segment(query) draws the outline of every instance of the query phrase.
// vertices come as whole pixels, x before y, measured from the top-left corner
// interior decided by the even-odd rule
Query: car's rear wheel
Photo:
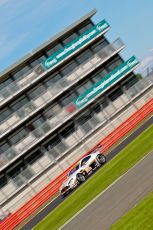
[[[76,175],[77,180],[79,183],[83,183],[85,180],[85,176],[83,174],[79,173]]]
[[[97,160],[100,165],[104,164],[106,161],[106,157],[102,154],[98,154],[97,156]]]

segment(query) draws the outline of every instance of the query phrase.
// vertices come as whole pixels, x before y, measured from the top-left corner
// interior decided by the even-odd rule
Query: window
[[[50,130],[50,126],[46,121],[44,118],[45,117],[39,116],[41,117],[37,118],[29,124],[27,126],[28,130],[32,131],[33,135],[37,138],[39,138],[44,135]]]
[[[41,56],[35,60],[30,63],[32,67],[33,68],[39,64],[46,60],[46,59],[45,55],[43,55]]]
[[[24,167],[25,169],[25,165],[22,161],[22,163],[20,163],[13,168],[9,170],[9,172],[7,173],[9,177],[11,177],[13,181],[18,188],[22,186],[25,182],[25,179],[22,177],[21,172],[23,169]]]
[[[41,126],[44,122],[45,121],[43,117],[41,117],[37,118],[34,122],[33,120],[32,124],[34,128],[35,129]]]
[[[61,49],[62,49],[62,45],[60,43],[51,48],[46,52],[48,56],[51,56],[56,52]]]
[[[138,82],[138,80],[135,75],[132,74],[128,79],[126,79],[122,85],[123,85],[123,90],[127,90],[131,87],[136,83]]]
[[[58,104],[54,104],[52,108],[51,109],[54,115],[56,115],[61,112],[61,108],[62,109],[60,105]]]
[[[16,144],[26,137],[28,134],[26,130],[24,129],[23,129],[16,134],[11,137],[10,136],[9,142],[10,140],[11,145],[15,145]]]
[[[116,99],[124,93],[122,92],[121,88],[118,88],[116,89],[111,93],[107,96],[110,98],[111,101],[117,100]]]
[[[13,78],[16,80],[20,80],[20,78],[26,76],[24,75],[28,74],[29,70],[30,72],[30,67],[28,66],[23,67],[21,70],[20,70],[14,74],[13,73]]]
[[[113,71],[114,69],[123,63],[123,61],[118,57],[116,58],[111,62],[107,65],[107,68],[109,72]]]
[[[3,153],[7,151],[10,147],[10,145],[6,142],[0,145],[0,152]]]
[[[27,181],[31,179],[34,175],[34,173],[30,167],[27,168],[26,166],[23,171],[21,173],[25,180],[27,180]]]
[[[69,105],[77,96],[74,92],[68,95],[63,99],[60,100],[62,101],[60,101],[62,106],[65,107]]]
[[[60,135],[63,137],[61,138],[65,138],[69,136],[75,132],[75,126],[73,122],[72,124],[71,124],[65,128],[60,132]]]
[[[64,152],[67,148],[66,144],[61,140],[59,136],[54,136],[56,137],[52,138],[53,139],[49,141],[46,147],[49,151],[50,154],[55,158],[59,156],[59,154],[65,153]]]
[[[47,149],[49,149],[55,147],[59,142],[60,144],[60,140],[59,136],[56,136],[52,138],[48,143],[43,146]]]
[[[28,95],[30,98],[31,99],[35,99],[39,97],[43,94],[45,93],[46,89],[43,85],[39,85],[39,86],[29,93]]]
[[[108,100],[105,96],[105,98],[103,98],[100,100],[100,104],[103,109],[107,107],[109,104]]]
[[[22,161],[21,163],[18,163],[18,164],[14,166],[10,169],[9,170],[7,173],[9,177],[14,177],[20,174],[23,167],[25,167],[25,165]]]
[[[94,52],[95,53],[96,53],[102,49],[109,44],[108,43],[105,39],[104,41],[99,41],[101,42],[97,43],[91,47]]]
[[[83,93],[88,89],[93,86],[93,84],[89,79],[88,81],[77,88],[76,90],[78,94],[79,95]]]
[[[99,103],[95,105],[92,107],[92,110],[96,113],[102,112],[101,111],[101,107]]]
[[[54,75],[48,77],[48,78],[45,82],[45,84],[47,87],[54,86],[55,82],[56,83],[62,78],[60,74],[55,74],[57,75],[52,76]]]
[[[24,97],[24,98],[19,101],[18,101],[11,106],[13,111],[15,112],[19,110],[20,108],[25,107],[25,106],[29,101],[27,97]]]
[[[67,75],[71,74],[74,70],[76,67],[77,69],[77,65],[75,61],[73,61],[63,69],[61,71],[62,75],[66,76]]]
[[[80,125],[82,125],[88,121],[91,117],[91,112],[88,110],[87,112],[83,114],[77,119],[77,123]]]
[[[26,160],[29,164],[33,164],[34,163],[38,160],[43,156],[43,153],[39,150],[37,150],[37,151],[29,155],[26,159]]]
[[[84,85],[80,85],[82,86],[79,86],[76,90],[78,94],[79,95],[85,92],[86,89],[85,89]]]
[[[89,79],[84,85],[85,88],[88,89],[93,86],[93,84]]]
[[[92,53],[89,49],[88,51],[86,51],[80,55],[76,58],[80,65],[81,64],[82,64],[92,57],[93,54]]]
[[[93,24],[91,22],[89,23],[86,25],[85,25],[80,29],[78,31],[80,35],[87,31],[88,30],[93,27]]]
[[[100,70],[102,71],[98,73],[93,76],[92,79],[94,82],[98,82],[99,81],[109,73],[104,69],[102,70]]]
[[[10,85],[13,81],[11,78],[8,78],[8,79],[4,81],[1,83],[0,84],[0,91],[4,88]]]
[[[54,116],[52,111],[51,108],[49,108],[44,112],[44,116],[48,119],[52,118]]]
[[[67,38],[62,40],[63,44],[66,45],[68,44],[76,38],[79,36],[75,33],[72,34],[68,37]]]
[[[7,117],[10,117],[12,113],[10,109],[8,108],[7,108],[1,112],[0,115],[0,123],[6,120],[7,119],[9,118]]]
[[[90,156],[88,156],[84,158],[81,162],[81,166],[85,165],[87,161],[92,157]]]
[[[7,177],[6,179],[5,175],[1,175],[0,180],[0,189],[2,189],[7,183]]]
[[[45,120],[42,116],[41,116],[37,118],[28,124],[27,125],[28,130],[32,131],[38,128],[44,124]]]
[[[4,155],[8,160],[12,160],[16,155],[15,151],[13,150],[15,149],[9,148],[4,154]]]

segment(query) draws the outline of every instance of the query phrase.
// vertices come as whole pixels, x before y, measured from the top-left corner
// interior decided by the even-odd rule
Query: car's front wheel
[[[100,165],[104,164],[106,161],[106,157],[102,154],[98,154],[97,156],[97,160]]]
[[[79,173],[76,175],[76,177],[78,182],[81,183],[85,181],[85,176],[83,174]]]

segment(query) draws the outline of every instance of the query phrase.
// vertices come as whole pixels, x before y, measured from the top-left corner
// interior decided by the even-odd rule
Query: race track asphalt
[[[81,212],[64,227],[63,226],[62,230],[82,230],[80,229],[89,230],[106,230],[110,229],[110,226],[129,210],[133,207],[146,195],[153,190],[153,152],[149,154],[143,159],[139,162],[117,181],[102,194],[92,203]]]
[[[111,159],[116,155],[123,149],[133,140],[138,136],[147,128],[152,124],[153,124],[153,116],[141,126],[129,136],[114,149],[111,151],[107,157],[107,161],[111,160]],[[25,225],[22,228],[22,230],[30,230],[44,218],[60,204],[63,202],[62,198],[59,196],[48,205],[32,219]]]

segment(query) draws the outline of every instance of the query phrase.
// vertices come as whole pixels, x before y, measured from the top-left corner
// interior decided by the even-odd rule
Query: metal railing
[[[112,44],[107,46],[101,50],[89,60],[84,63],[76,68],[72,74],[66,76],[55,84],[54,85],[47,88],[45,90],[40,97],[40,93],[32,100],[17,111],[15,112],[4,121],[1,122],[0,127],[0,135],[3,135],[8,132],[10,128],[12,130],[13,127],[17,127],[18,124],[22,123],[22,118],[24,121],[26,117],[28,118],[30,114],[32,115],[39,110],[45,105],[50,102],[58,96],[65,90],[71,86],[76,83],[86,75],[91,69],[96,67],[98,63],[101,63],[103,59],[104,59],[110,55],[114,52],[115,52],[122,48],[124,45],[120,39],[118,39]],[[94,60],[94,63],[91,61]]]
[[[14,161],[28,150],[38,143],[53,132],[53,130],[65,122],[73,116],[73,114],[77,112],[76,110],[69,113],[67,110],[63,109],[60,113],[53,117],[47,119],[42,125],[31,132],[29,132],[27,136],[15,145],[11,147],[8,151],[5,152],[0,155],[0,160],[1,170],[3,170],[10,162]],[[103,106],[101,109],[103,112],[103,116],[101,113],[97,113],[93,111],[96,114],[90,119],[90,124],[86,125],[82,124],[83,125],[78,126],[78,128],[80,132],[83,136],[89,132],[89,131],[94,129],[98,125],[107,120],[106,117],[109,117],[121,110],[124,107],[130,102],[145,91],[150,85],[151,83],[146,82],[143,78],[142,80],[138,82],[134,85],[133,86],[128,88],[129,89],[124,89],[124,93],[120,96],[118,98],[118,95],[114,95],[116,99],[112,102],[108,100],[108,104],[103,110]],[[79,136],[79,140],[81,138],[80,134]]]
[[[39,93],[38,96],[39,97],[37,97],[26,104],[18,110],[10,115],[9,117],[0,123],[0,136],[2,136],[9,132],[11,130],[16,127],[28,118],[38,111],[52,99],[52,95],[51,95],[49,90],[53,91],[54,89],[51,87],[49,87],[47,91],[47,88],[41,95],[41,97]],[[147,81],[144,79],[143,79],[139,81],[133,86],[129,89],[128,88],[127,93],[128,97],[132,97],[132,96],[136,95],[142,90],[148,87],[152,83],[151,81]],[[57,125],[61,123],[61,119],[63,122],[63,120],[66,116],[67,118],[72,115],[72,111],[71,113],[68,112],[67,108],[61,108],[61,110],[58,115],[56,113],[54,118],[53,116],[50,122],[52,128],[56,127]],[[58,86],[58,91],[60,91],[59,87]],[[74,113],[75,111],[75,110],[73,111]]]
[[[118,38],[111,44],[110,44],[99,51],[88,60],[84,63],[76,67],[76,70],[74,70],[74,73],[64,77],[65,78],[61,80],[51,87],[53,95],[55,95],[60,92],[59,91],[59,90],[69,86],[70,85],[76,80],[77,80],[80,75],[80,73],[83,74],[85,73],[99,64],[110,57],[110,56],[124,48],[124,43],[120,40],[122,39]],[[45,70],[40,64],[33,69],[35,70],[30,70],[28,73],[23,75],[23,79],[22,77],[21,80],[16,81],[12,83],[8,86],[1,90],[0,95],[0,105],[4,103],[8,98],[12,98],[14,96],[21,90],[26,86],[35,82],[39,78],[45,75],[48,70]],[[91,61],[94,60],[94,62]]]

